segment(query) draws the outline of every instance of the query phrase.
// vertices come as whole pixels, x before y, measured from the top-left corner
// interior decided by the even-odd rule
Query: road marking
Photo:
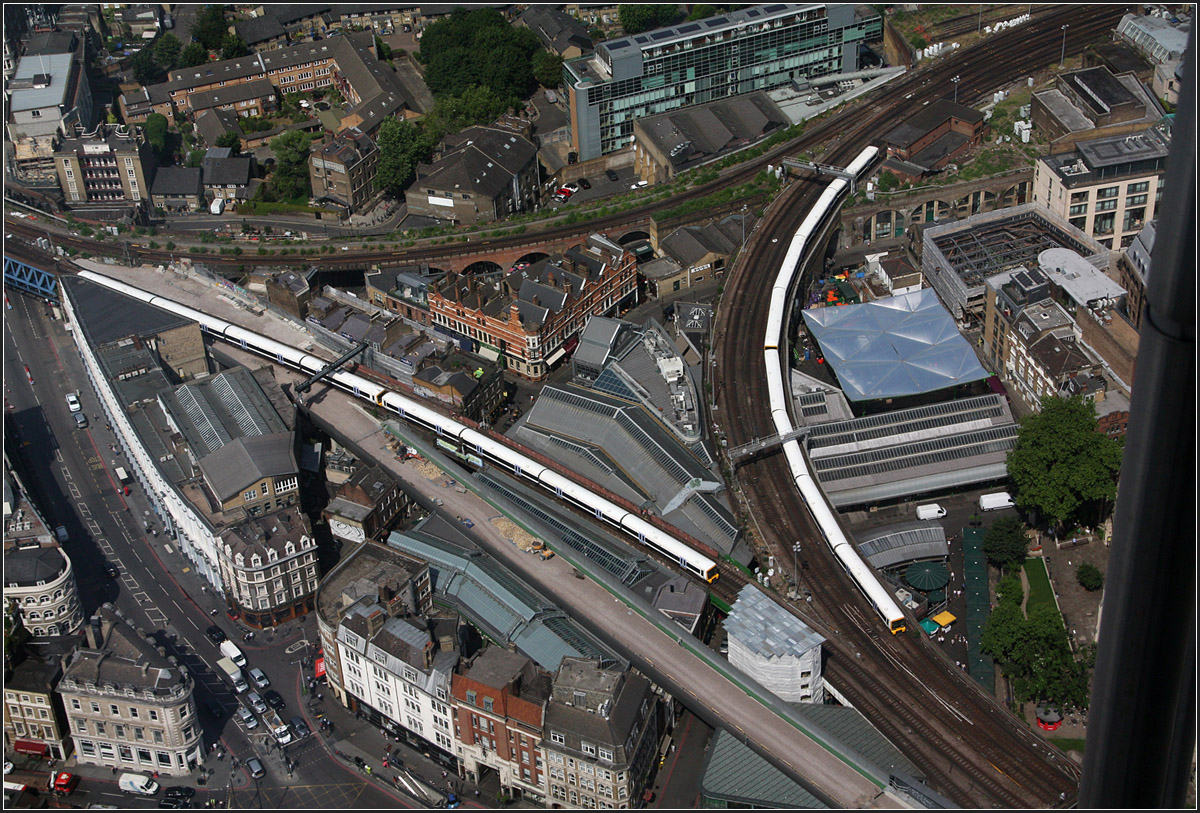
[[[90,509],[85,502],[82,502],[77,503],[80,513],[86,515],[90,514]]]
[[[173,553],[173,551],[172,547],[168,544],[163,543],[165,544],[163,546],[164,552],[168,554]]]
[[[69,481],[72,479],[72,475],[69,469],[65,466],[60,468],[65,479]]]
[[[56,448],[55,450],[56,458],[57,462],[61,463],[64,462],[64,459],[61,452],[61,449]]]
[[[68,488],[70,493],[72,497],[77,499],[81,497],[81,494],[77,486],[73,483],[68,483]]]

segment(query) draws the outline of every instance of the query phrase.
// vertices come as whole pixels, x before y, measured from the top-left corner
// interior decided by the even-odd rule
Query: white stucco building
[[[822,704],[825,692],[822,676],[822,645],[825,639],[773,601],[756,585],[748,584],[739,593],[738,598],[724,623],[728,636],[728,656],[730,664],[762,685],[784,701]]]

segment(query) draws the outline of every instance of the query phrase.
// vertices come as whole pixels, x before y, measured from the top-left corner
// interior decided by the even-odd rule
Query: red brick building
[[[571,248],[560,259],[548,258],[508,274],[498,286],[479,284],[474,276],[451,273],[429,290],[428,299],[431,321],[445,333],[477,343],[483,356],[503,356],[510,370],[528,379],[539,380],[571,350],[589,316],[611,314],[623,303],[637,301],[637,272],[635,255],[601,235],[591,235],[584,244]]]
[[[539,744],[542,739],[545,710],[552,691],[551,675],[520,654],[493,645],[482,651],[451,677],[451,705],[460,775],[472,782],[478,781],[481,771],[491,769],[498,773],[502,791],[514,798],[544,803],[546,796],[545,756]]]

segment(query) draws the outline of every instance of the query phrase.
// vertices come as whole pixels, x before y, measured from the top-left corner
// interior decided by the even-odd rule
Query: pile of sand
[[[492,523],[502,535],[517,546],[521,550],[527,552],[533,548],[534,543],[539,541],[537,537],[530,534],[511,520],[502,516],[491,519]]]

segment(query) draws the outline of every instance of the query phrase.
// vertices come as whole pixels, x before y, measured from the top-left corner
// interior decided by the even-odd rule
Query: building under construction
[[[987,278],[1020,266],[1037,267],[1038,256],[1047,249],[1068,248],[1092,260],[1097,267],[1107,268],[1109,251],[1081,231],[1032,203],[978,215],[926,229],[922,237],[922,271],[947,308],[959,322],[982,317]]]

